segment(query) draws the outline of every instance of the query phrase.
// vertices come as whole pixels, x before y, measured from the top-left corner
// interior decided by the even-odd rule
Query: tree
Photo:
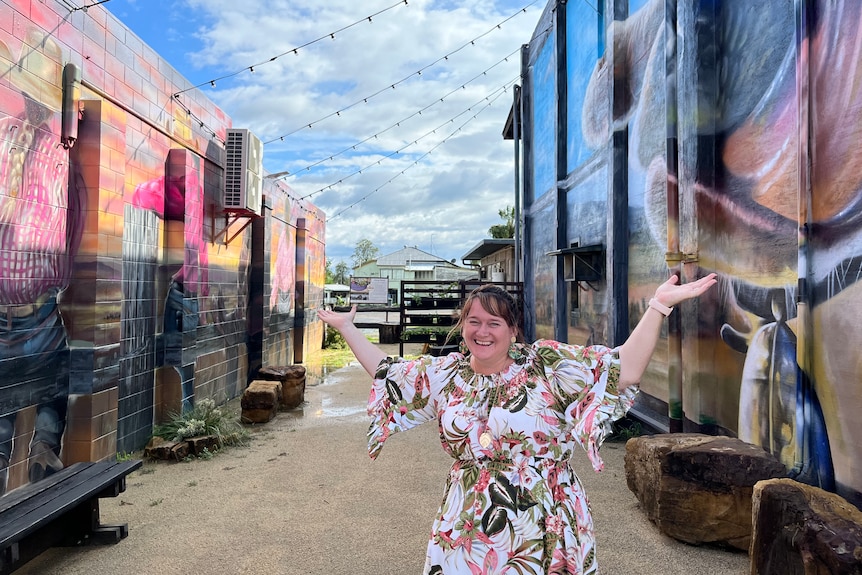
[[[500,218],[504,220],[505,224],[499,224],[493,225],[489,228],[488,232],[491,238],[498,239],[513,238],[515,230],[514,228],[515,214],[514,207],[506,206],[507,207],[498,211]]]
[[[325,258],[325,283],[328,284],[336,283],[332,267],[332,258]]]
[[[346,284],[348,280],[349,276],[349,269],[347,264],[342,260],[336,264],[334,273],[335,283]]]
[[[367,262],[375,260],[380,250],[369,240],[364,238],[357,242],[353,255],[351,257],[354,269],[362,265]]]

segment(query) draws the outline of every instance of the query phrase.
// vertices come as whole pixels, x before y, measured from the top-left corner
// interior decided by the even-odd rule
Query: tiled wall
[[[316,299],[296,302],[296,269],[302,268],[302,292],[314,296],[323,289],[323,215],[312,205],[297,199],[286,185],[266,183],[267,208],[239,233],[246,219],[227,220],[221,208],[225,132],[232,120],[101,6],[70,12],[64,3],[50,0],[0,0],[0,343],[0,492],[12,489],[76,461],[104,459],[143,447],[154,424],[208,396],[220,402],[240,395],[257,366],[294,363],[297,340],[303,354],[321,341]],[[63,133],[63,68],[71,62],[81,71],[78,98],[65,100],[77,133]],[[297,229],[317,247],[296,252]]]

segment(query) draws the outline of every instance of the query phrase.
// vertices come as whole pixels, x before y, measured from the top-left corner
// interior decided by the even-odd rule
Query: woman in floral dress
[[[614,420],[623,416],[633,403],[639,381],[653,352],[663,320],[677,303],[699,295],[716,283],[714,273],[695,282],[679,286],[675,275],[659,287],[647,311],[625,344],[613,350],[602,346],[580,347],[542,339],[530,345],[523,343],[514,299],[500,287],[488,285],[476,289],[465,301],[456,329],[460,331],[465,351],[438,358],[426,356],[410,361],[388,357],[354,326],[355,307],[348,313],[319,311],[320,318],[341,333],[362,365],[374,378],[367,409],[373,420],[369,431],[369,453],[374,459],[391,433],[407,430],[432,419],[437,421],[442,446],[455,460],[448,476],[444,499],[433,524],[423,575],[584,575],[597,573],[594,527],[583,486],[567,462],[578,444],[583,447],[597,472],[603,468],[598,451]]]

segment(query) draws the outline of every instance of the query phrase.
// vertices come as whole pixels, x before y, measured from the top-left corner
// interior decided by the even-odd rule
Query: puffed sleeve
[[[432,392],[429,377],[429,371],[433,372],[431,357],[424,356],[408,362],[400,358],[385,358],[378,366],[370,394],[367,408],[371,421],[368,433],[368,446],[370,458],[375,459],[381,450],[386,439],[393,433],[410,429],[436,417],[436,405],[431,399]]]
[[[631,386],[620,392],[618,386],[620,371],[619,349],[600,346],[581,347],[552,341],[540,340],[534,344],[534,348],[544,367],[545,374],[558,408],[564,415],[564,426],[585,450],[595,470],[600,471],[603,467],[603,462],[599,454],[599,449],[604,440],[612,431],[612,423],[625,415],[632,406],[638,390],[638,386]]]

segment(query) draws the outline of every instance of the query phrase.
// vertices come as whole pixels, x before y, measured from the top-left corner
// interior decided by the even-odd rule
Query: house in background
[[[479,270],[465,268],[457,265],[455,263],[413,247],[405,246],[404,248],[363,264],[353,269],[353,277],[377,277],[389,279],[389,298],[392,305],[399,303],[398,298],[402,281],[406,280],[455,282],[466,279],[477,279]]]
[[[350,288],[348,285],[338,284],[324,284],[324,298],[323,302],[325,306],[339,306],[348,305]]]
[[[481,241],[462,257],[462,261],[466,266],[479,270],[479,280],[497,282],[509,282],[516,281],[515,266],[515,240],[511,238],[505,239],[485,239]]]

